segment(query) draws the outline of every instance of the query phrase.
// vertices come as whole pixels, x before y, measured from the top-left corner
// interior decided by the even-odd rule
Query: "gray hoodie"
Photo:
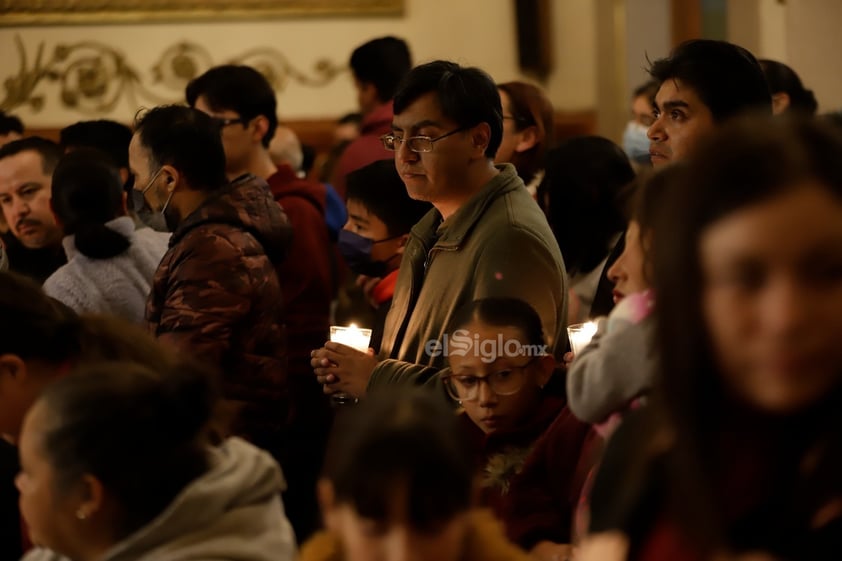
[[[221,446],[211,451],[212,463],[210,470],[186,487],[156,519],[113,547],[103,556],[102,561],[293,561],[296,557],[296,548],[292,529],[284,511],[280,495],[285,486],[281,470],[269,454],[238,438],[231,438]],[[57,561],[65,559],[48,549],[35,549],[25,556],[23,561]]]

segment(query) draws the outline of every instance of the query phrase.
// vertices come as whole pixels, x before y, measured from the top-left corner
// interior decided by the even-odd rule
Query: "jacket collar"
[[[131,238],[135,230],[135,224],[133,218],[126,216],[122,216],[105,223],[105,227],[118,233],[127,238]],[[79,252],[75,244],[75,235],[68,235],[63,238],[62,243],[67,259],[70,260],[77,256]]]
[[[434,209],[424,216],[418,224],[412,228],[412,233],[424,241],[429,246],[436,237],[435,247],[446,249],[453,249],[458,248],[484,214],[488,207],[498,198],[519,188],[523,188],[523,181],[519,178],[513,164],[503,164],[496,166],[500,172],[493,178],[477,193],[451,216],[447,220],[443,221],[440,213]]]

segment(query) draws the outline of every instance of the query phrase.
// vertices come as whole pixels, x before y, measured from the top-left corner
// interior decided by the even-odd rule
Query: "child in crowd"
[[[402,255],[411,229],[432,207],[429,203],[414,200],[410,198],[392,160],[380,160],[347,175],[347,199],[348,221],[339,235],[338,248],[352,272],[358,275],[357,284],[362,286],[375,313],[375,321],[369,346],[378,353],[386,315],[390,307]]]
[[[681,165],[677,164],[639,180],[634,200],[632,217],[626,231],[624,251],[608,271],[608,276],[615,286],[613,295],[616,305],[608,317],[597,319],[597,331],[589,345],[573,358],[567,374],[567,392],[570,408],[577,417],[587,423],[601,424],[613,414],[624,410],[633,400],[646,394],[651,386],[656,366],[656,356],[653,348],[654,324],[652,313],[655,303],[651,282],[651,256],[655,211],[665,192],[672,185],[671,180],[679,173]]]
[[[342,411],[345,416],[336,423],[319,489],[319,495],[327,531],[315,536],[302,547],[301,561],[512,561],[528,561],[529,557],[505,539],[503,529],[490,513],[474,509],[473,463],[468,447],[460,435],[456,418],[445,400],[428,390],[390,388],[375,392],[357,407]]]
[[[547,349],[538,314],[526,302],[509,298],[488,298],[473,302],[457,315],[446,348],[452,372],[443,379],[450,394],[463,408],[463,426],[476,444],[482,471],[480,500],[503,521],[509,538],[541,560],[563,559],[571,553],[573,516],[598,440],[587,425],[577,420],[566,406],[564,398],[551,391],[551,379],[555,371],[555,361]]]

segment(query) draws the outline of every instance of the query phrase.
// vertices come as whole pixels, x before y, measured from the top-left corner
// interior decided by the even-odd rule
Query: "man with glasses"
[[[289,352],[289,389],[295,413],[289,438],[297,438],[295,446],[299,451],[292,466],[288,461],[284,468],[290,490],[285,498],[288,510],[299,541],[304,539],[317,527],[319,515],[315,500],[311,498],[331,422],[330,403],[312,379],[308,351],[324,342],[328,335],[330,306],[333,295],[334,252],[326,219],[327,190],[326,185],[298,177],[289,164],[273,162],[269,147],[278,125],[275,92],[264,76],[248,66],[224,65],[210,69],[187,85],[186,98],[191,106],[213,117],[219,127],[226,158],[226,173],[232,182],[247,180],[267,183],[275,199],[285,211],[293,230],[292,243],[287,256],[277,269],[282,291]]]
[[[403,258],[378,358],[332,342],[313,352],[311,363],[326,392],[342,392],[361,397],[371,388],[391,383],[438,384],[447,358],[437,347],[444,339],[455,311],[469,302],[486,297],[506,297],[524,300],[538,312],[551,349],[558,358],[564,349],[564,322],[567,311],[565,272],[560,251],[544,216],[510,163],[497,167],[492,163],[502,137],[502,109],[496,86],[488,75],[477,68],[463,68],[453,62],[437,61],[414,68],[395,97],[392,132],[383,137],[384,148],[395,152],[395,165],[411,198],[432,202],[434,207],[412,230]]]

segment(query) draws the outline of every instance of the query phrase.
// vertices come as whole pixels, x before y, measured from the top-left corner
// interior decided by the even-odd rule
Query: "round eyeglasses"
[[[512,366],[483,376],[451,374],[443,377],[443,381],[450,397],[458,401],[473,401],[479,398],[480,384],[487,383],[491,391],[498,396],[508,396],[518,393],[524,386],[526,379],[525,371],[537,357],[533,357],[526,364],[519,366]]]
[[[463,126],[438,137],[432,138],[428,136],[415,136],[404,139],[393,134],[387,134],[379,137],[385,149],[389,151],[395,151],[399,150],[401,144],[406,143],[408,149],[413,152],[418,153],[428,153],[433,151],[434,143],[447,137],[471,128],[468,126]]]

